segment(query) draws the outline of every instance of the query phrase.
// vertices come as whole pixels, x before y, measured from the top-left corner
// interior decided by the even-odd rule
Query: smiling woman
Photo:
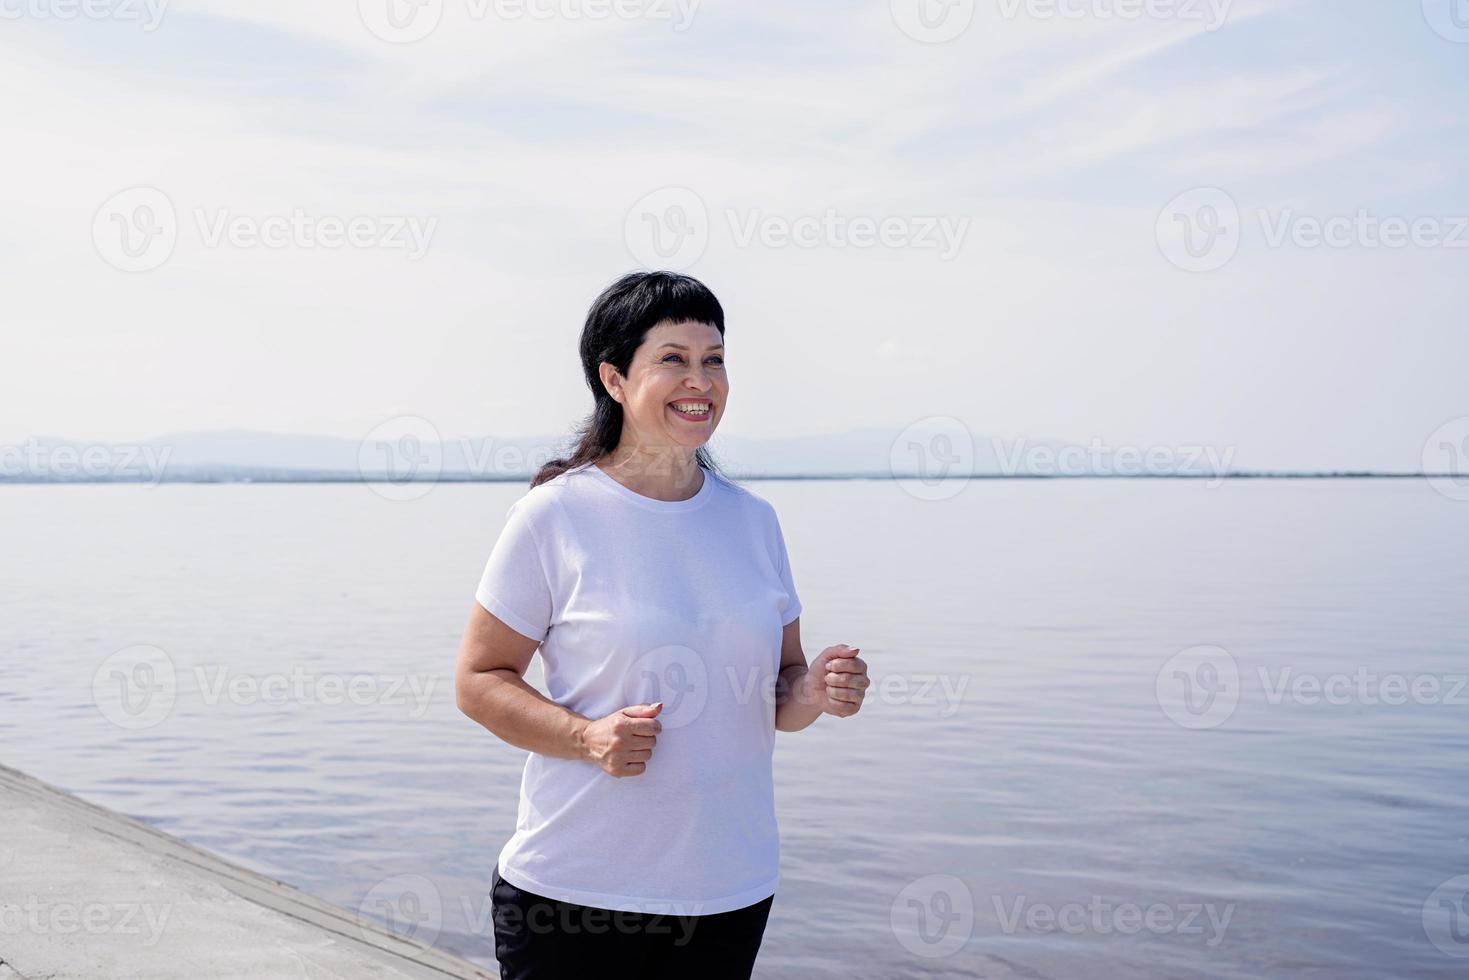
[[[688,494],[688,480],[715,468],[705,445],[722,418],[730,387],[725,365],[723,308],[711,291],[692,277],[663,272],[628,274],[604,291],[590,310],[579,344],[584,376],[594,398],[593,410],[583,425],[570,458],[548,462],[531,481],[534,488],[560,474],[596,461],[621,468],[640,493],[655,489],[635,475],[641,469],[675,476],[675,493]],[[669,464],[693,454],[675,473]]]
[[[705,448],[729,401],[722,307],[705,285],[686,276],[653,271],[623,276],[592,307],[581,340],[582,363],[595,406],[569,459],[549,462],[513,507],[484,571],[459,653],[456,684],[460,709],[503,740],[531,752],[523,774],[516,831],[500,852],[492,884],[497,960],[506,979],[577,976],[610,968],[618,975],[749,978],[780,877],[772,772],[775,732],[802,730],[823,714],[855,715],[870,681],[856,648],[827,647],[809,667],[800,642],[800,605],[781,527],[771,504],[716,472]],[[523,674],[539,648],[549,698],[525,682]]]

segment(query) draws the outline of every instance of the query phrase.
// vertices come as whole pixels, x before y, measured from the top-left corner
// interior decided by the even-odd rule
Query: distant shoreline
[[[884,481],[923,480],[927,482],[972,481],[1054,481],[1077,480],[1158,481],[1302,480],[1392,480],[1469,479],[1469,474],[1353,471],[1335,472],[1315,472],[1263,471],[1219,474],[1003,474],[990,473],[944,476],[910,474],[844,473],[830,474],[729,474],[734,480],[756,482],[793,481]],[[24,476],[0,476],[0,486],[139,484],[363,484],[516,483],[529,482],[531,474],[500,475],[446,474],[424,479],[396,479],[349,474],[260,473],[256,474],[187,474],[155,480],[145,476],[70,477]]]

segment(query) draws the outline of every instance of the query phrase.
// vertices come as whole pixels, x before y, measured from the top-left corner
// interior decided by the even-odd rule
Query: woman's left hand
[[[841,644],[824,649],[809,668],[807,676],[815,701],[825,713],[841,717],[846,717],[856,714],[862,705],[866,690],[870,685],[866,662],[857,656],[861,649]]]

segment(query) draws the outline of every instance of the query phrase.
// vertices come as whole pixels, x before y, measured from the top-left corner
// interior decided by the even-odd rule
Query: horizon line
[[[1075,474],[985,473],[942,475],[862,472],[790,474],[775,473],[723,474],[736,481],[803,481],[848,480],[892,481],[921,480],[926,482],[1028,480],[1272,480],[1461,479],[1469,481],[1469,474],[1414,471],[1242,471],[1223,473],[1179,474],[1133,474],[1079,473]],[[285,472],[281,473],[193,474],[155,479],[144,475],[50,477],[40,475],[0,476],[0,485],[22,486],[96,484],[152,485],[167,484],[359,484],[516,483],[533,479],[534,473],[504,475],[442,474],[429,478],[395,479],[383,476],[342,473]]]

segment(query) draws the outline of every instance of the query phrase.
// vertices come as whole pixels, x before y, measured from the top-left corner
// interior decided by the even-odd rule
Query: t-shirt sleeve
[[[775,517],[772,510],[778,554],[778,568],[782,583],[789,597],[789,602],[783,613],[781,622],[783,626],[788,625],[801,615],[802,607],[795,585],[785,541],[779,522]]]
[[[544,639],[551,625],[553,602],[548,573],[529,511],[522,500],[512,505],[507,514],[507,520],[488,560],[476,592],[476,599],[484,608],[519,633],[537,641]]]

